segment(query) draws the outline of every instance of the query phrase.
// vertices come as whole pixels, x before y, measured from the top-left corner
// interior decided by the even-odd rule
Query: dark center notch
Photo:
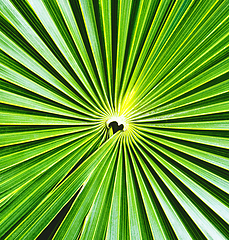
[[[119,124],[115,121],[111,121],[113,122],[110,122],[108,126],[110,127],[108,128],[112,127],[113,133],[114,135],[117,131],[121,130],[121,132],[124,128],[124,125],[123,124],[117,125]]]

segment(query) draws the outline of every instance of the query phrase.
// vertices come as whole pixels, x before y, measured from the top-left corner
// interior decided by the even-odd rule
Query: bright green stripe
[[[141,189],[142,191],[141,186],[140,187],[137,183],[137,181],[135,185],[138,185],[139,189],[139,192],[135,187],[135,194],[137,195],[136,199],[138,211],[139,221],[141,229],[142,240],[143,239],[151,239],[153,234],[152,229],[151,223],[149,221],[149,217],[147,211],[146,206],[143,206],[144,202],[144,197],[142,194]],[[133,151],[130,147],[130,143],[128,143],[132,141],[128,141],[127,143],[128,151],[131,157],[131,163],[136,161],[136,157],[133,152]],[[133,179],[135,178],[137,173],[135,172],[139,170],[138,168],[136,171],[137,165],[133,166],[135,171],[131,171],[135,173],[131,176],[135,176]]]
[[[28,112],[23,113],[19,113],[0,111],[0,118],[1,124],[6,125],[78,125],[80,124],[82,120],[81,121],[77,120],[68,119],[42,116],[38,116],[30,114],[26,113]],[[84,117],[83,120],[91,120],[91,118],[88,118]]]
[[[85,103],[75,94],[70,91],[64,84],[57,80],[54,76],[35,61],[27,54],[24,52],[14,43],[1,33],[0,34],[3,40],[2,48],[6,53],[10,55],[17,60],[23,65],[27,67],[34,72],[39,76],[52,85],[69,96],[75,101],[79,101],[84,107],[91,110],[94,108],[91,108]]]
[[[113,80],[114,82],[113,75],[113,71],[112,52],[112,11],[114,11],[112,8],[112,1],[110,0],[102,0],[101,3],[100,8],[101,13],[99,14],[102,16],[102,20],[104,35],[104,39],[106,55],[107,76],[108,80],[108,87],[107,91],[109,92],[110,106],[111,104],[112,111],[114,111],[114,105],[113,107],[114,101],[112,95],[113,95],[114,87]]]
[[[128,57],[128,61],[126,65],[125,72],[123,79],[123,87],[121,88],[120,99],[123,98],[124,92],[126,88],[129,84],[130,80],[129,81],[131,71],[134,66],[133,67],[134,62],[137,58],[137,52],[141,52],[140,46],[144,39],[142,38],[148,33],[147,30],[148,30],[151,19],[155,16],[151,13],[153,13],[156,11],[156,7],[159,2],[160,1],[146,1],[142,0],[139,4],[139,8],[137,13],[136,20],[134,23],[133,32],[133,37],[131,38],[130,47],[130,52]],[[127,94],[129,93],[124,93]]]
[[[229,106],[229,102],[222,102],[224,103],[220,103],[208,106],[204,106],[196,109],[193,109],[185,111],[181,111],[173,114],[173,113],[156,116],[152,116],[148,117],[147,115],[151,115],[149,114],[148,113],[145,117],[144,115],[145,118],[138,120],[135,121],[138,122],[153,122],[161,120],[170,119],[177,119],[185,117],[202,116],[209,114],[221,113],[228,112]],[[210,118],[209,120],[211,120]]]
[[[103,101],[103,97],[102,94],[96,75],[87,52],[87,50],[83,41],[76,19],[74,17],[69,1],[64,2],[62,1],[58,1],[58,4],[65,21],[76,46],[81,56],[84,61],[85,66],[89,74],[91,79],[93,80],[92,82],[94,85],[100,98],[99,104]],[[97,96],[98,95],[94,92],[92,95],[94,99],[98,101]],[[90,83],[87,83],[87,87],[91,88],[89,84]]]
[[[207,191],[192,180],[176,168],[169,163],[162,157],[149,148],[147,148],[160,162],[161,163],[174,175],[184,184],[196,195],[206,204],[227,222],[229,222],[229,217],[227,213],[228,209],[228,207],[227,207],[220,202],[217,198],[213,196]]]
[[[131,80],[128,87],[127,92],[128,94],[135,84],[140,73],[140,72],[144,66],[145,62],[145,60],[149,52],[149,50],[154,39],[154,44],[155,42],[154,38],[156,37],[157,32],[160,28],[161,31],[160,27],[163,27],[163,21],[166,15],[166,10],[169,9],[169,5],[170,7],[172,1],[164,0],[160,1],[160,2],[158,7],[153,21],[150,28],[148,35],[146,39],[141,53],[139,57],[139,59],[134,70],[134,72]]]
[[[37,1],[29,0],[29,2],[37,15],[47,30],[54,41],[65,57],[68,62],[75,71],[80,79],[81,79],[82,83],[86,85],[88,89],[91,89],[89,84],[88,84],[86,79],[79,65],[75,59],[78,58],[72,54],[75,53],[69,49],[64,38],[60,33],[57,27],[51,17],[45,5],[41,0]],[[93,104],[89,99],[89,96],[85,94],[85,93],[73,78],[68,78],[68,82],[86,99]]]
[[[99,162],[102,161],[101,157],[106,155],[114,146],[119,136],[117,133],[116,135],[104,144],[103,147],[95,152],[78,168],[57,188],[52,192],[50,192],[47,196],[28,216],[23,222],[21,222],[9,236],[10,238],[14,238],[15,236],[20,237],[27,238],[31,236],[38,235],[42,230],[60,210],[71,198],[75,194],[79,188],[85,181],[94,169]]]
[[[126,175],[127,189],[127,194],[128,208],[129,218],[130,234],[130,238],[133,239],[142,239],[141,227],[141,223],[138,221],[140,221],[137,208],[137,204],[136,202],[137,200],[135,195],[134,188],[133,178],[131,174],[130,163],[128,162],[132,161],[127,152],[127,147],[124,147]]]
[[[154,169],[159,175],[161,179],[166,185],[172,193],[184,208],[189,215],[195,222],[197,225],[203,232],[208,238],[213,236],[216,238],[220,239],[224,239],[224,237],[220,231],[202,214],[199,210],[188,198],[179,188],[155,163],[147,155],[146,157],[147,159]],[[149,151],[149,147],[148,149],[145,144],[143,146]],[[150,152],[152,152],[151,149]]]
[[[221,167],[227,170],[229,169],[228,162],[228,158],[223,156],[220,156],[220,152],[218,152],[218,154],[211,153],[206,151],[195,148],[190,144],[191,145],[185,145],[171,141],[149,134],[141,133],[141,135],[149,138],[165,145],[192,156],[207,162],[216,166]]]
[[[142,127],[149,127],[164,128],[181,129],[185,129],[196,130],[194,129],[201,130],[229,130],[229,121],[227,120],[223,120],[221,121],[217,121],[199,122],[188,122],[170,123],[157,123],[141,124]]]
[[[2,175],[2,179],[1,188],[3,189],[7,189],[7,192],[11,191],[11,192],[19,188],[23,185],[37,177],[47,171],[55,164],[62,160],[62,159],[66,157],[74,151],[76,146],[76,141],[74,141],[67,144],[63,145],[61,151],[60,148],[54,148],[48,153],[44,155],[36,157],[33,159],[17,167],[17,171],[15,172],[15,168],[11,169],[7,172],[7,177],[5,173],[0,174]],[[95,135],[90,136],[77,141],[77,147],[79,148],[84,144],[85,144],[95,137]],[[57,151],[54,154],[53,151]],[[26,164],[26,168],[25,170],[25,166]]]
[[[85,22],[85,26],[87,31],[88,36],[91,47],[98,72],[103,93],[105,106],[108,113],[111,113],[111,107],[109,102],[108,99],[106,75],[104,71],[104,63],[102,57],[101,47],[99,41],[98,31],[97,29],[95,15],[93,6],[93,2],[92,0],[84,1],[80,0],[79,2],[82,12],[83,17]]]
[[[81,238],[84,239],[98,239],[96,238],[103,239],[105,236],[106,230],[109,218],[109,210],[111,203],[112,191],[114,183],[113,173],[114,173],[116,169],[115,168],[116,164],[115,164],[117,156],[118,156],[118,150],[120,149],[120,145],[117,143],[116,147],[112,154],[112,155],[109,160],[110,164],[107,168],[106,172],[101,180],[101,185],[96,188],[97,189],[97,194],[87,215],[82,230]]]
[[[179,56],[181,57],[176,61],[172,57],[170,63],[165,64],[164,67],[166,69],[160,71],[154,78],[153,80],[151,79],[152,84],[157,86],[150,91],[146,89],[145,96],[156,99],[161,99],[160,94],[163,93],[163,96],[167,91],[169,94],[169,89],[182,80],[186,76],[187,79],[191,75],[195,75],[196,72],[200,72],[200,69],[212,64],[213,59],[217,58],[216,57],[218,53],[219,57],[221,52],[225,52],[225,47],[228,46],[228,36],[227,29],[228,21],[224,21],[215,29],[202,41],[197,45],[193,45],[196,47],[192,51],[185,55],[181,50]],[[207,47],[208,51],[205,51]]]
[[[181,140],[189,141],[197,143],[202,143],[208,145],[229,149],[229,139],[221,137],[216,137],[205,135],[207,136],[189,133],[176,132],[165,130],[161,130],[153,128],[151,130],[150,128],[136,127],[137,129],[145,131],[149,133],[156,134],[158,134],[162,136],[166,136],[178,139],[183,139]]]
[[[77,104],[73,103],[59,95],[40,85],[35,82],[38,79],[30,79],[19,74],[14,70],[9,68],[9,67],[13,68],[10,66],[5,67],[4,65],[0,65],[0,70],[1,70],[0,74],[2,78],[8,82],[9,82],[28,90],[34,93],[38,94],[54,101],[78,111],[91,115],[92,113],[86,110],[86,109],[76,105]],[[96,114],[99,115],[98,111]],[[97,116],[93,114],[92,116]],[[5,60],[4,63],[5,65]]]
[[[67,128],[68,127],[57,129],[59,128],[48,130],[39,130],[35,131],[19,132],[8,133],[4,134],[0,134],[0,147],[9,145],[23,143],[28,141],[32,141],[49,138],[52,137],[73,133],[80,132],[84,130],[92,129],[94,127],[90,126],[91,127],[86,126],[85,125],[91,125],[88,123],[80,123],[79,126],[75,127],[71,127]],[[85,126],[80,127],[83,125]]]
[[[52,195],[52,192],[55,191],[55,186],[63,180],[66,175],[70,170],[85,154],[84,150],[86,149],[88,151],[91,147],[95,143],[97,139],[93,140],[95,141],[85,145],[81,148],[77,149],[69,155],[62,161],[53,166],[46,174],[38,178],[33,180],[28,184],[25,185],[15,194],[17,198],[12,203],[3,213],[5,218],[1,220],[1,230],[2,228],[1,234],[8,230],[11,226],[17,219],[19,217],[23,214],[27,213],[32,210],[49,195]],[[16,225],[14,229],[18,227]]]
[[[211,169],[205,169],[202,165],[202,167],[197,165],[200,163],[196,162],[191,162],[190,159],[183,157],[182,157],[177,154],[176,154],[170,150],[167,149],[155,143],[150,143],[150,145],[154,148],[155,148],[161,152],[162,152],[186,168],[190,171],[194,172],[202,178],[202,180],[205,180],[216,186],[217,188],[222,189],[225,193],[229,193],[228,186],[228,181],[224,179],[212,172],[211,173]],[[220,171],[219,169],[218,172]]]
[[[130,19],[131,9],[133,4],[132,0],[123,0],[118,3],[118,32],[117,43],[118,41],[117,48],[116,66],[115,91],[115,107],[116,111],[120,109],[120,95],[119,95],[122,88],[122,79],[121,79],[123,68],[124,61],[125,51],[128,46],[126,45],[127,41],[127,36],[130,23]]]
[[[165,65],[165,60],[167,60],[170,56],[170,51],[175,54],[177,51],[176,49],[180,47],[184,37],[189,35],[185,35],[185,31],[189,30],[188,34],[193,34],[192,30],[197,29],[192,29],[191,25],[189,20],[188,25],[189,23],[189,28],[182,27],[185,29],[181,29],[184,31],[178,30],[182,32],[182,34],[181,35],[178,31],[176,38],[174,40],[173,36],[176,32],[170,37],[170,43],[169,40],[166,44],[166,46],[169,50],[167,51],[165,56],[165,51],[161,51],[161,53],[164,53],[157,56],[157,62],[158,64],[152,64],[152,72],[157,73]],[[227,14],[226,16],[225,6],[221,6],[218,10],[219,11],[214,12],[212,15],[205,24],[204,27],[199,23],[198,24],[204,29],[200,29],[196,39],[198,39],[197,43],[196,43],[194,39],[192,39],[192,47],[196,47],[197,44],[198,43],[208,35],[210,35],[208,31],[214,29],[220,22],[215,20],[220,20],[221,22],[223,18],[226,18]],[[197,8],[199,12],[200,10],[202,15],[203,14],[202,12],[205,7],[206,11],[210,5],[205,5],[205,6],[201,8]],[[171,60],[172,58],[174,62],[175,60],[175,56],[171,56]],[[147,79],[147,75],[145,75],[143,79]],[[142,84],[140,87],[140,91],[142,91]],[[157,70],[156,67],[158,65],[159,68]],[[171,45],[173,46],[169,46],[169,42]],[[224,16],[222,13],[223,10]],[[161,56],[161,60],[160,58],[159,56]],[[146,83],[148,82],[147,80]]]
[[[225,5],[221,7],[212,15],[210,19],[205,23],[206,27],[202,29],[198,29],[200,32],[194,32],[194,36],[190,35],[191,37],[191,43],[197,38],[199,42],[191,44],[188,42],[184,48],[180,52],[180,59],[176,60],[174,56],[170,58],[171,64],[175,64],[171,68],[166,71],[169,76],[179,65],[182,67],[182,71],[186,65],[179,63],[184,61],[188,64],[192,64],[193,60],[188,58],[192,49],[196,50],[195,54],[198,55],[202,52],[205,51],[210,58],[210,52],[206,51],[209,46],[209,39],[213,38],[211,43],[215,44],[216,40],[220,40],[220,36],[215,35],[215,32],[220,29],[221,30],[217,32],[223,36],[228,35],[227,26],[228,24],[226,18],[222,20],[226,13],[225,9]],[[169,66],[168,61],[165,65],[164,59],[165,61],[169,55],[167,56],[167,51],[160,51],[166,54],[166,56],[164,56],[156,62],[159,64],[158,70],[155,69],[156,65],[151,62],[151,66],[153,67],[151,75],[142,82],[143,84],[139,83],[137,87],[140,87],[140,92],[139,92],[142,96],[146,96],[146,95],[152,88],[151,94],[157,96],[157,88],[155,92],[154,90],[156,86],[160,90],[157,85],[158,81],[153,81],[154,77],[158,77],[159,71],[161,72],[161,77],[164,82],[168,85],[167,89],[171,86],[169,78],[166,79],[167,81],[164,80],[166,75],[162,69]],[[175,42],[171,41],[172,46],[168,46],[168,51],[171,49],[176,50],[176,44],[174,47],[174,43]],[[141,90],[143,86],[149,85],[150,81],[152,86],[153,87],[145,87],[145,92]],[[203,47],[197,50],[198,43]],[[176,40],[177,46],[180,47],[179,41]],[[204,42],[208,44],[204,48],[203,45]],[[178,39],[181,39],[179,33],[178,35]],[[218,22],[215,22],[215,19],[219,19]],[[149,102],[150,99],[146,99],[146,102]],[[189,29],[189,27],[184,27],[184,29]],[[143,80],[140,76],[139,80],[143,81]],[[137,99],[139,96],[137,93],[136,95]],[[216,26],[212,26],[213,23]],[[209,24],[211,27],[213,28],[209,28]],[[194,37],[196,34],[198,37]],[[179,78],[175,82],[181,79]],[[209,4],[205,6],[210,6]],[[189,24],[189,21],[186,22]],[[220,21],[222,21],[222,25]],[[149,98],[149,94],[147,97]],[[182,34],[183,37],[183,31]],[[189,51],[186,50],[189,49]],[[183,53],[186,52],[186,54]],[[158,83],[161,84],[161,82]],[[201,26],[203,25],[198,25]],[[210,35],[209,33],[210,30]]]
[[[169,200],[163,192],[163,190],[159,187],[152,174],[151,174],[149,170],[146,166],[142,158],[136,150],[136,147],[139,151],[141,149],[136,145],[133,148],[133,149],[138,158],[138,160],[142,167],[151,185],[153,190],[157,196],[166,214],[176,233],[178,238],[181,239],[190,239],[190,236],[182,222],[179,218],[175,211],[175,208],[170,205]],[[150,197],[151,196],[150,192],[145,192],[146,190],[145,191],[146,186],[141,187],[141,191],[145,193],[145,195],[144,202],[145,202],[148,214],[148,216],[151,222],[151,225],[155,239],[166,239],[166,231],[167,230],[163,229],[163,225],[161,221],[160,222],[160,217],[156,211],[155,207],[156,208],[155,204]],[[136,171],[138,172],[137,176],[140,182],[142,183],[142,178],[139,171],[138,171],[136,167]],[[134,166],[136,166],[135,160],[134,162]],[[137,143],[133,140],[135,144]],[[149,206],[146,205],[150,204]]]
[[[25,108],[30,110],[30,109],[38,111],[46,112],[55,114],[59,115],[60,119],[62,116],[66,116],[78,119],[78,114],[71,114],[74,112],[67,111],[64,109],[63,109],[50,105],[28,98],[21,96],[17,94],[11,93],[6,91],[0,90],[0,94],[1,98],[0,102],[6,104],[12,105]]]
[[[112,201],[111,205],[109,218],[106,236],[107,239],[118,239],[122,236],[120,232],[121,232],[121,228],[120,225],[124,224],[123,218],[125,217],[121,215],[121,208],[122,188],[122,176],[123,170],[122,166],[123,162],[123,150],[122,145],[120,146],[117,162],[118,160],[117,166],[117,170],[116,170],[114,187],[113,192]]]
[[[4,151],[3,153],[4,155],[0,157],[1,161],[0,162],[0,169],[2,169],[10,167],[16,164],[17,164],[21,163],[41,154],[45,153],[50,150],[51,150],[56,147],[60,146],[68,142],[76,140],[82,137],[88,135],[91,131],[91,133],[95,131],[96,130],[86,131],[82,134],[81,132],[65,136],[60,136],[56,138],[52,139],[52,138],[42,142],[38,142],[35,146],[33,145],[29,148],[30,145],[26,145],[28,146],[25,150],[25,147],[23,148],[18,147],[17,151],[4,154]]]
[[[79,233],[82,226],[83,222],[89,211],[98,193],[101,188],[104,181],[104,177],[106,176],[107,172],[111,170],[114,163],[114,161],[103,161],[98,166],[89,177],[86,181],[79,195],[74,202],[71,209],[68,213],[55,235],[54,239],[63,239],[76,238]],[[106,158],[111,157],[111,155],[117,154],[117,147],[114,153],[109,153]]]
[[[228,71],[227,67],[229,62],[229,58],[227,58],[215,65],[209,69],[207,71],[203,72],[190,80],[186,81],[181,85],[176,88],[168,94],[164,96],[163,100],[163,104],[164,104],[168,101],[170,101],[175,98],[188,92],[193,90],[198,87],[211,81],[222,75],[227,73]],[[193,97],[195,101],[198,99],[198,94],[196,98],[196,96]],[[156,107],[157,102],[154,106],[150,106],[151,109]],[[225,92],[225,88],[224,90],[220,90]],[[185,102],[185,98],[183,101]],[[160,111],[160,107],[159,110],[157,111]],[[186,102],[189,103],[189,101]],[[141,110],[140,113],[142,113]]]

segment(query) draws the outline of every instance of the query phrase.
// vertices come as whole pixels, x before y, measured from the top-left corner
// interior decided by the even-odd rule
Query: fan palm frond
[[[89,240],[96,239],[157,239],[212,239],[217,240],[229,238],[229,173],[229,33],[229,0],[138,0],[102,1],[88,0],[1,0],[1,7],[0,126],[0,156],[1,198],[0,239],[85,239]]]

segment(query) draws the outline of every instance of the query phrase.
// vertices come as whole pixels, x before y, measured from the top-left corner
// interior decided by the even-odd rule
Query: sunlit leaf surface
[[[229,0],[224,0],[99,0],[0,0],[1,12],[0,125],[0,239],[41,239],[83,239],[90,240],[115,239],[157,240],[168,239],[211,239],[216,240],[229,239],[229,97]]]

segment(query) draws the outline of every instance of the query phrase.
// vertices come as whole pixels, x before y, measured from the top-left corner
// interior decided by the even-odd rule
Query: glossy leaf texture
[[[116,1],[106,0],[1,0],[1,7],[0,124],[0,239],[49,239],[66,240],[81,239],[92,240],[109,239],[118,240],[207,239],[229,239],[229,40],[229,0],[120,0]],[[123,119],[125,131],[109,129],[107,122],[114,117]]]

